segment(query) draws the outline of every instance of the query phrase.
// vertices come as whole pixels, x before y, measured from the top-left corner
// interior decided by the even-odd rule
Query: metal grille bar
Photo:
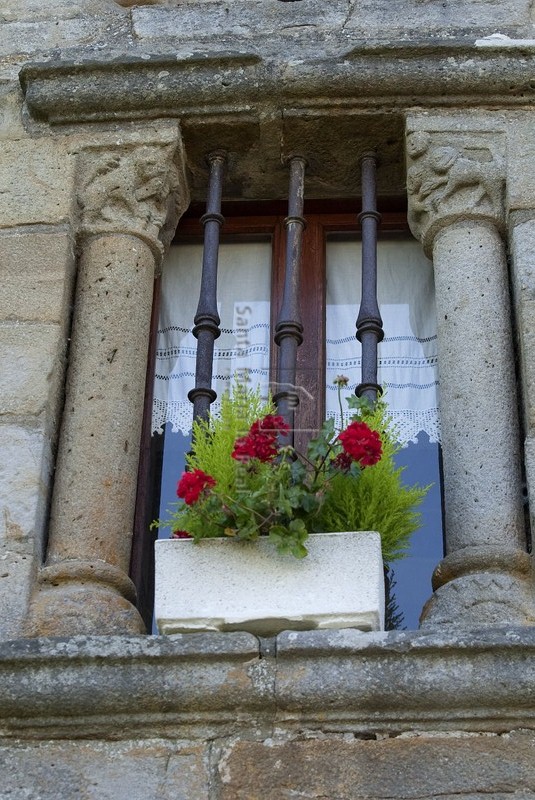
[[[356,323],[357,331],[356,336],[362,345],[361,383],[355,388],[356,396],[364,396],[372,402],[376,401],[382,390],[377,381],[378,344],[384,337],[383,325],[377,298],[377,228],[382,216],[377,212],[376,189],[376,177],[377,157],[375,153],[371,152],[363,155],[361,163],[362,183],[362,210],[359,216],[362,234],[362,288],[361,303]]]
[[[287,234],[286,239],[286,257],[283,296],[274,337],[275,342],[279,347],[279,354],[277,374],[277,389],[274,398],[278,411],[290,426],[291,432],[284,443],[293,444],[294,418],[295,410],[299,404],[299,396],[296,385],[297,348],[303,342],[303,326],[300,320],[299,303],[299,288],[302,235],[306,225],[303,215],[304,195],[304,178],[307,161],[301,156],[293,156],[289,159],[290,171],[288,210],[288,215],[285,221]]]
[[[194,321],[193,333],[197,340],[195,388],[188,393],[188,398],[193,404],[193,419],[204,419],[208,417],[210,405],[216,398],[216,393],[212,388],[214,341],[221,335],[220,319],[217,309],[217,278],[220,229],[224,221],[221,211],[221,203],[223,178],[227,155],[219,150],[208,155],[208,162],[210,167],[209,182],[206,212],[200,220],[204,230],[204,240],[202,274],[199,301]]]

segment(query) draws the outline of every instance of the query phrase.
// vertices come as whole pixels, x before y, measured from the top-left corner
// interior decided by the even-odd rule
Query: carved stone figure
[[[442,217],[461,216],[481,216],[500,220],[502,213],[502,201],[504,177],[504,164],[486,140],[472,142],[460,141],[455,144],[439,142],[433,145],[431,135],[424,131],[416,131],[407,136],[407,153],[410,164],[407,174],[407,187],[409,198],[409,220],[412,230],[418,238],[425,237],[427,229]]]
[[[77,197],[82,216],[82,227],[87,233],[110,232],[124,232],[139,235],[153,243],[162,237],[160,232],[169,217],[170,208],[179,192],[177,172],[172,160],[173,148],[150,145],[114,151],[109,150],[83,154],[82,176]]]

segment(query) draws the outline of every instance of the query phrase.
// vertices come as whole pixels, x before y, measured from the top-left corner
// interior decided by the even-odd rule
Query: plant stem
[[[337,389],[338,399],[340,410],[341,415],[340,428],[340,433],[343,429],[344,427],[344,414],[341,395],[341,386],[338,382]]]

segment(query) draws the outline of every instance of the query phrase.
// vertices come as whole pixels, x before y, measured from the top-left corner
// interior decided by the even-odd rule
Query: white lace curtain
[[[386,390],[386,398],[401,442],[413,441],[420,430],[426,432],[431,441],[440,441],[438,409],[437,339],[432,263],[424,256],[418,243],[406,237],[397,237],[378,243],[378,297],[385,336],[379,347],[378,381]],[[361,381],[361,345],[355,338],[355,325],[360,300],[361,258],[359,243],[333,240],[327,244],[326,375],[326,416],[334,416],[340,422],[337,388],[332,381],[341,373],[349,378],[348,395]]]
[[[419,431],[425,431],[433,442],[438,440],[436,321],[432,268],[417,243],[404,237],[379,243],[378,294],[386,336],[379,347],[379,383],[386,385],[388,403],[402,441],[414,440]],[[215,343],[213,387],[219,397],[230,384],[235,373],[247,369],[252,384],[260,385],[262,392],[267,394],[270,344],[270,311],[271,245],[269,241],[221,244],[219,256],[219,310],[222,333]],[[194,386],[196,341],[190,331],[199,295],[202,245],[186,244],[172,248],[165,265],[162,280],[162,297],[157,346],[152,430],[161,430],[166,422],[186,434],[191,428],[192,407],[186,393]],[[327,244],[327,305],[326,408],[328,416],[339,416],[337,393],[332,379],[343,373],[350,379],[346,394],[350,394],[360,381],[360,345],[355,338],[355,325],[360,294],[360,246],[354,242],[332,240]],[[217,413],[217,400],[211,407]]]

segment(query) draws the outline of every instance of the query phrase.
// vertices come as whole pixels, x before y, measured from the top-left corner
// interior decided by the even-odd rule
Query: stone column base
[[[104,562],[83,562],[69,561],[56,566],[45,567],[39,572],[38,587],[31,600],[25,635],[32,637],[43,636],[71,636],[81,634],[106,635],[117,635],[145,633],[145,626],[139,613],[133,604],[135,600],[135,587],[128,577],[118,569]]]
[[[497,547],[474,546],[461,549],[449,555],[438,564],[433,576],[434,593],[424,607],[420,619],[422,627],[445,625],[456,627],[474,627],[490,625],[535,625],[535,602],[533,564],[531,556],[522,550]]]

